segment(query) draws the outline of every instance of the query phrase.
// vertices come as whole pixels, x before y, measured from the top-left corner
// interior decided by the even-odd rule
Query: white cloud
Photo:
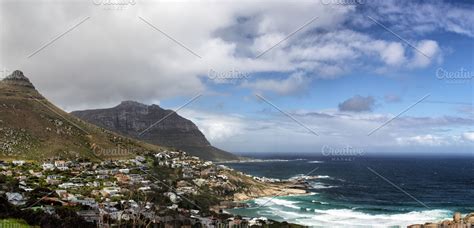
[[[294,152],[295,148],[300,152],[318,152],[324,146],[340,146],[342,141],[346,145],[369,152],[407,152],[403,148],[423,148],[427,151],[432,151],[444,146],[458,146],[460,150],[471,148],[469,141],[437,133],[434,129],[448,126],[461,129],[470,123],[465,123],[459,127],[457,120],[451,118],[451,123],[440,121],[419,119],[420,123],[415,123],[413,117],[402,117],[381,128],[370,136],[366,135],[392,117],[391,115],[376,113],[341,113],[336,110],[322,110],[309,112],[304,110],[295,111],[285,110],[307,127],[318,133],[318,137],[291,119],[270,107],[269,111],[257,116],[242,116],[235,113],[227,114],[199,110],[183,109],[178,113],[194,121],[212,143],[220,148],[234,152]],[[262,107],[267,107],[266,103],[261,103]],[[434,122],[425,126],[426,122]]]
[[[438,146],[446,144],[447,142],[441,137],[430,134],[426,134],[428,135],[420,135],[409,137],[400,137],[396,138],[397,142],[402,145],[412,145],[431,146]]]
[[[315,1],[292,3],[278,1],[271,4],[253,1],[199,2],[153,2],[139,1],[123,10],[107,10],[88,1],[46,4],[50,1],[24,1],[1,1],[0,20],[4,21],[0,36],[3,44],[0,48],[2,65],[12,70],[21,69],[35,84],[40,91],[54,102],[67,109],[104,107],[125,100],[137,100],[148,103],[152,100],[160,100],[182,95],[187,96],[207,89],[200,76],[206,75],[210,68],[222,71],[233,69],[248,73],[271,72],[287,73],[306,72],[312,77],[335,78],[357,67],[368,65],[368,69],[386,65],[390,67],[402,67],[405,59],[412,58],[399,42],[378,39],[369,34],[354,31],[346,25],[358,12],[355,6],[334,7]],[[294,92],[306,80],[298,76],[291,76],[279,90],[272,81],[261,81],[257,87],[272,88],[281,94]],[[88,20],[47,47],[28,60],[27,55],[88,16]],[[285,41],[258,59],[252,59],[317,16],[318,18]],[[198,58],[181,46],[140,20],[138,16],[144,18],[165,33],[202,57]],[[439,52],[437,43],[425,41],[419,46],[429,54],[433,51]],[[415,56],[416,65],[421,67],[428,63]]]
[[[381,51],[381,55],[384,62],[389,65],[393,65],[397,66],[401,64],[405,61],[405,50],[401,44],[402,43],[390,43]]]
[[[432,63],[432,62],[437,60],[441,57],[437,55],[439,54],[440,50],[439,46],[437,42],[432,40],[422,40],[416,44],[414,55],[411,61],[410,62],[410,66],[416,68],[425,67]]]
[[[474,8],[471,2],[467,3],[448,1],[409,1],[385,0],[381,1],[372,1],[368,4],[363,5],[367,13],[353,20],[359,25],[366,26],[379,26],[372,24],[367,24],[365,18],[367,14],[383,23],[388,23],[393,25],[393,30],[400,33],[404,36],[408,36],[416,34],[425,34],[436,31],[446,31],[467,36],[474,37],[474,19],[472,15]]]
[[[474,142],[474,132],[466,132],[462,134],[462,137],[464,140]]]
[[[179,114],[188,119],[194,122],[203,133],[209,141],[213,143],[218,145],[229,140],[233,137],[237,136],[240,134],[244,133],[244,129],[246,125],[242,118],[237,115],[226,115],[215,113],[209,112],[190,109],[183,109]]]

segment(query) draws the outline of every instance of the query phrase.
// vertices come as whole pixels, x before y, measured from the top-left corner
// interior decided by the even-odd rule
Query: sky
[[[157,1],[121,0],[63,1],[0,0],[0,65],[3,77],[17,69],[22,70],[44,96],[66,111],[112,107],[124,100],[132,100],[176,110],[181,115],[195,122],[213,145],[232,152],[282,153],[295,152],[318,153],[328,149],[334,151],[346,149],[367,153],[428,154],[473,154],[474,138],[473,78],[474,74],[474,3],[470,1],[321,0],[231,1]]]

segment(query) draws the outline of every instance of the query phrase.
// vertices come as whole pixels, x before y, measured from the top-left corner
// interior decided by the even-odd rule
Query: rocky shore
[[[407,228],[469,228],[474,227],[474,212],[472,212],[468,214],[463,218],[461,213],[460,212],[456,212],[453,216],[453,220],[445,220],[438,223],[434,223],[416,224],[408,226]]]
[[[255,190],[244,193],[238,193],[234,194],[234,201],[243,201],[264,197],[274,197],[292,195],[301,195],[308,194],[308,191],[304,189],[299,188],[295,188],[291,185],[287,184],[272,184],[267,187],[262,189],[260,188],[253,189]]]

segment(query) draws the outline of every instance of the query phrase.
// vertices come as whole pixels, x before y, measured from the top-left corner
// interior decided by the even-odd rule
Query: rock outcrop
[[[124,101],[116,107],[105,109],[78,111],[72,112],[72,114],[85,121],[126,136],[147,142],[152,144],[170,147],[185,151],[192,155],[200,157],[201,159],[218,161],[231,160],[238,160],[238,157],[228,152],[224,151],[212,146],[195,124],[191,121],[180,116],[176,113],[170,110],[166,110],[157,105],[147,105],[132,101]]]
[[[434,223],[416,224],[408,226],[408,228],[469,228],[474,227],[474,212],[472,212],[468,214],[463,218],[460,212],[455,212],[453,216],[453,220],[446,220],[438,223]]]
[[[23,72],[18,70],[15,70],[12,74],[3,79],[3,82],[7,84],[15,85],[20,86],[32,88],[34,89],[34,87],[33,85],[28,78],[24,76]]]

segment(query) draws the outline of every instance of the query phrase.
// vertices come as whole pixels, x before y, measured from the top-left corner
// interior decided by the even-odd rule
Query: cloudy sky
[[[322,147],[340,148],[351,147],[370,153],[472,153],[474,144],[473,78],[474,74],[474,3],[470,1],[372,1],[368,0],[186,1],[104,0],[78,1],[54,1],[0,0],[0,66],[4,76],[15,69],[21,69],[42,94],[66,111],[115,106],[123,100],[134,100],[171,109],[181,108],[178,113],[194,121],[214,145],[233,152],[320,152]]]

